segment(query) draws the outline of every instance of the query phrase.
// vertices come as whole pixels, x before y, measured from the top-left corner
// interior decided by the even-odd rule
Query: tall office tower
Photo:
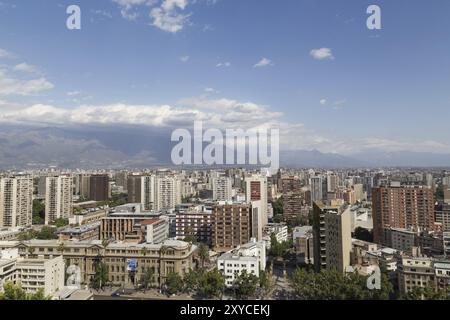
[[[127,189],[128,193],[127,200],[128,203],[141,203],[141,199],[142,191],[141,192],[142,186],[142,175],[138,175],[134,174],[135,175],[128,175],[127,182]]]
[[[291,176],[293,177],[286,177],[282,178],[282,187],[283,193],[282,191],[283,203],[283,215],[288,219],[295,219],[301,214],[301,210],[304,199],[305,201],[301,188],[301,182],[299,178]]]
[[[262,239],[262,232],[265,226],[268,222],[267,189],[267,177],[260,175],[253,175],[245,178],[246,192],[246,201],[252,205],[253,235],[258,241]]]
[[[334,193],[338,186],[338,176],[334,174],[328,174],[327,177],[327,192],[332,193]]]
[[[211,221],[212,225],[212,246],[217,251],[227,251],[241,245],[249,242],[252,236],[252,231],[251,206],[247,204],[227,204],[225,205],[215,205],[212,210],[212,217]]]
[[[86,174],[82,174],[80,178],[80,196],[85,199],[85,200],[90,198],[90,175]]]
[[[89,198],[90,200],[99,201],[105,201],[109,199],[110,198],[109,185],[109,177],[106,173],[101,175],[91,175],[90,180],[90,190],[89,194],[90,194]]]
[[[47,177],[46,184],[45,211],[45,223],[46,225],[54,221],[59,218],[63,218],[65,219],[71,217],[72,213],[72,186],[73,182],[72,177],[68,175],[52,177]]]
[[[124,192],[127,192],[128,183],[127,178],[128,180],[128,172],[126,171],[120,171],[115,174],[115,181],[117,186],[122,187]]]
[[[174,209],[176,205],[181,203],[181,180],[177,177],[155,177],[155,210],[167,210]]]
[[[141,183],[140,192],[141,190],[140,202],[143,206],[144,210],[154,210],[155,208],[155,176],[151,175],[141,176]]]
[[[336,269],[342,273],[350,263],[351,239],[351,216],[350,209],[342,206],[331,206],[319,201],[313,203],[313,223],[314,245],[314,265],[316,272],[324,269],[329,270]]]
[[[317,201],[322,201],[323,197],[323,186],[322,177],[318,176],[316,176],[310,178],[311,193],[311,203],[313,203]]]
[[[393,186],[389,187],[377,187],[372,190],[372,211],[374,234],[374,241],[382,244],[387,243],[384,237],[384,229],[388,227],[399,228],[418,228],[430,230],[434,229],[435,216],[434,209],[434,194],[432,188],[425,186]]]
[[[31,177],[23,176],[24,177],[0,178],[0,227],[20,227],[31,226],[32,222],[32,207],[33,185],[33,180]]]
[[[232,183],[231,178],[227,177],[214,177],[213,179],[212,177],[212,182],[213,200],[222,201],[231,201],[232,199]]]

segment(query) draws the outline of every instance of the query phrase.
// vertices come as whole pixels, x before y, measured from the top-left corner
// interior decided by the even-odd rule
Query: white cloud
[[[203,90],[207,93],[218,93],[220,92],[214,89],[215,88],[208,87]]]
[[[25,96],[39,93],[54,88],[54,85],[46,79],[42,77],[37,79],[27,80],[22,80],[8,77],[4,71],[0,70],[0,96],[16,95]]]
[[[181,58],[180,56],[180,61],[184,63],[188,62],[190,58],[189,56],[182,56]]]
[[[229,62],[219,62],[217,65],[216,63],[216,67],[230,67],[231,65],[231,63]]]
[[[314,59],[321,60],[334,60],[335,58],[332,53],[332,50],[329,48],[321,48],[319,49],[315,49],[311,50],[310,54]]]
[[[70,91],[66,93],[68,96],[74,96],[79,95],[82,93],[79,91]]]
[[[259,62],[254,65],[255,68],[258,67],[272,66],[273,64],[271,60],[266,58],[262,58]]]
[[[25,63],[20,63],[22,64],[16,64],[18,65],[14,66],[13,70],[18,71],[32,73],[38,73],[38,69],[36,66]]]
[[[156,5],[157,1],[159,0],[111,0],[114,2],[118,4],[121,8],[121,13],[122,17],[128,20],[136,20],[139,15],[138,11],[133,11],[135,7],[140,6],[148,6],[148,7]]]
[[[188,21],[190,14],[182,14],[178,11],[185,9],[188,4],[188,0],[164,0],[159,8],[153,8],[150,13],[150,17],[153,18],[153,25],[162,30],[167,32],[174,33],[182,30]]]
[[[321,105],[326,105],[327,104],[327,100],[325,99],[321,99],[320,102]]]
[[[14,58],[14,55],[10,52],[4,49],[0,48],[0,58]]]

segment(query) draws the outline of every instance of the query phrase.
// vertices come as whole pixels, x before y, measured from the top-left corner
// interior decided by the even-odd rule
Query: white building
[[[245,270],[247,274],[252,274],[259,278],[260,271],[264,271],[266,267],[266,248],[264,240],[257,242],[256,239],[252,239],[252,241],[235,249],[223,254],[218,258],[217,263],[218,270],[225,276],[226,286],[228,287],[232,287],[238,275],[240,275]]]
[[[3,288],[3,284],[7,282],[12,282],[18,284],[28,293],[36,293],[40,288],[44,289],[44,293],[47,295],[52,295],[60,289],[64,287],[65,264],[62,256],[58,256],[50,259],[32,259],[20,258],[19,255],[18,249],[2,250],[0,256],[0,292]]]
[[[22,177],[4,178],[0,179],[0,227],[23,227],[32,225],[32,205],[33,185],[33,181],[31,177],[24,176]]]
[[[169,220],[166,216],[165,218],[152,219],[148,219],[141,222],[141,227],[146,239],[146,243],[151,244],[158,244],[163,242],[168,239],[169,235]]]
[[[284,242],[288,240],[288,228],[286,224],[284,223],[268,223],[264,228],[264,234],[268,235],[269,237],[273,234],[275,234],[275,236],[278,242]]]
[[[227,177],[213,177],[211,182],[212,186],[213,196],[213,200],[222,201],[231,201],[232,199],[232,182],[231,178]]]
[[[155,179],[155,192],[156,190],[155,199],[155,210],[167,210],[174,209],[176,205],[181,203],[181,180],[176,177],[159,177]]]
[[[47,225],[57,219],[60,218],[69,219],[72,215],[72,209],[73,191],[72,187],[73,185],[73,181],[72,177],[68,175],[52,177],[46,177],[45,213],[45,224]]]

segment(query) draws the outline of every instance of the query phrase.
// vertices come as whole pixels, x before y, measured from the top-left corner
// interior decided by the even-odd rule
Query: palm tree
[[[159,252],[160,253],[159,262],[159,281],[160,289],[162,286],[162,260],[163,256],[167,253],[168,249],[168,247],[164,245],[162,245]]]
[[[63,254],[65,250],[65,246],[64,242],[60,242],[59,247],[58,245],[57,251],[61,253],[63,256]]]
[[[141,250],[142,255],[145,257],[149,252],[149,250],[145,247],[144,246]]]

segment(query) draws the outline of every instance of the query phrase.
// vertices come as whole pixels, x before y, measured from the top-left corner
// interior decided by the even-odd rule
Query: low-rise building
[[[112,242],[105,245],[101,240],[79,241],[37,240],[11,241],[0,242],[0,250],[17,248],[21,258],[50,259],[62,255],[67,266],[74,266],[80,269],[81,284],[89,284],[92,277],[95,273],[95,266],[101,261],[107,265],[109,281],[115,285],[137,284],[138,280],[148,268],[152,268],[155,272],[153,283],[164,283],[168,273],[174,272],[183,275],[194,268],[193,259],[194,252],[198,250],[196,246],[182,241],[174,240],[167,240],[159,244],[141,244],[122,242]],[[135,283],[133,283],[128,270],[129,261],[135,262]],[[164,248],[164,253],[161,253],[161,248]]]
[[[302,264],[314,264],[314,249],[313,230],[313,226],[303,226],[299,227],[295,227],[293,230],[293,243],[294,247],[297,257],[297,261]]]
[[[61,241],[74,240],[80,241],[89,240],[99,240],[100,222],[89,224],[83,225],[76,227],[67,227],[58,229],[57,233],[59,238]]]
[[[265,250],[266,252],[265,242],[263,241],[256,242],[253,238],[252,241],[237,248],[221,255],[217,260],[217,266],[219,271],[225,276],[226,286],[231,287],[233,286],[238,275],[245,271],[248,274],[252,274],[259,278],[260,271],[266,269],[266,257]]]

